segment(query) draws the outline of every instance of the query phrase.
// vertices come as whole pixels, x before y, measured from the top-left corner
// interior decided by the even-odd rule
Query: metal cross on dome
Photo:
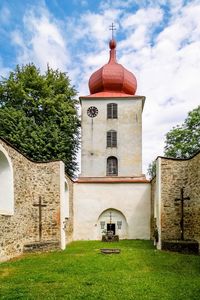
[[[113,22],[109,27],[109,30],[113,31],[112,32],[112,40],[114,36],[114,30],[116,30],[116,28]]]

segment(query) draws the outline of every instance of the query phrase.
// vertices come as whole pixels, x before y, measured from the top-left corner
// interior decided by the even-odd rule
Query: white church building
[[[137,85],[135,76],[116,61],[116,44],[115,40],[111,40],[109,44],[110,48],[110,58],[108,63],[91,75],[89,82],[90,96],[80,97],[82,113],[81,175],[74,185],[74,196],[73,200],[74,210],[74,240],[91,240],[100,239],[103,231],[111,230],[122,239],[150,239],[150,194],[151,188],[149,182],[142,173],[142,113],[145,100],[144,96],[135,96]]]
[[[142,172],[142,111],[146,97],[135,95],[137,84],[135,76],[116,61],[116,42],[112,39],[109,44],[110,48],[110,58],[108,63],[91,75],[89,82],[90,96],[80,97],[82,115],[81,164],[81,174],[76,181],[71,180],[64,172],[64,165],[62,161],[36,162],[31,160],[4,139],[0,137],[0,260],[5,260],[11,257],[19,255],[24,251],[47,250],[55,248],[65,248],[66,244],[73,240],[101,240],[102,234],[109,230],[122,239],[150,239],[151,220],[151,185]]]
[[[200,242],[200,152],[188,159],[180,159],[161,157],[157,158],[156,171],[156,176],[150,183],[142,172],[142,113],[146,97],[136,95],[137,83],[135,76],[116,61],[116,42],[112,39],[109,44],[110,50],[109,62],[92,74],[89,80],[90,95],[80,97],[82,115],[81,164],[81,175],[74,181],[65,174],[64,162],[60,161],[36,162],[27,157],[5,139],[0,137],[0,262],[19,255],[24,252],[64,249],[69,242],[79,240],[101,240],[104,233],[111,230],[120,239],[152,239],[156,230],[158,239],[157,249],[165,249],[165,241],[181,239],[183,235],[183,230],[180,226],[181,210],[174,199],[180,198],[180,191],[184,191],[186,198],[191,198],[184,207],[184,232],[186,239],[192,239]]]

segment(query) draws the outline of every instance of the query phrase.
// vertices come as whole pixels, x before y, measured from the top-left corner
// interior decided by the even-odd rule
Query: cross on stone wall
[[[185,197],[184,199],[184,188],[185,187],[181,188],[181,197],[179,198],[175,198],[175,201],[181,201],[181,219],[180,223],[181,235],[181,240],[184,240],[184,200],[190,200],[190,197]]]
[[[39,196],[39,203],[37,204],[33,204],[34,207],[38,207],[39,209],[39,241],[41,241],[42,237],[42,207],[46,207],[48,205],[42,204],[41,196]]]

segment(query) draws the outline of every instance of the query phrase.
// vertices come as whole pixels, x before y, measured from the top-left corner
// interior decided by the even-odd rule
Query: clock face
[[[98,109],[96,107],[92,106],[88,108],[87,111],[88,116],[92,118],[96,117],[98,113]]]

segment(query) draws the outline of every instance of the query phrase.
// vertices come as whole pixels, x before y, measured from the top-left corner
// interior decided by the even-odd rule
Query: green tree
[[[156,177],[156,160],[155,160],[151,162],[148,167],[147,172],[151,180],[155,175]]]
[[[33,160],[45,161],[57,159],[65,161],[66,171],[69,175],[73,176],[77,170],[76,156],[79,148],[79,129],[80,123],[77,112],[78,101],[74,99],[77,94],[75,90],[70,84],[69,79],[65,73],[47,67],[47,70],[43,76],[33,64],[29,64],[21,67],[17,66],[15,70],[9,74],[8,79],[4,78],[0,83],[0,136],[4,138],[14,145],[23,153]]]
[[[166,134],[166,138],[164,152],[165,156],[177,158],[187,158],[193,155],[198,151],[200,150],[200,106],[197,107],[197,108],[190,112],[189,112],[187,117],[182,125],[178,125],[171,130]]]

